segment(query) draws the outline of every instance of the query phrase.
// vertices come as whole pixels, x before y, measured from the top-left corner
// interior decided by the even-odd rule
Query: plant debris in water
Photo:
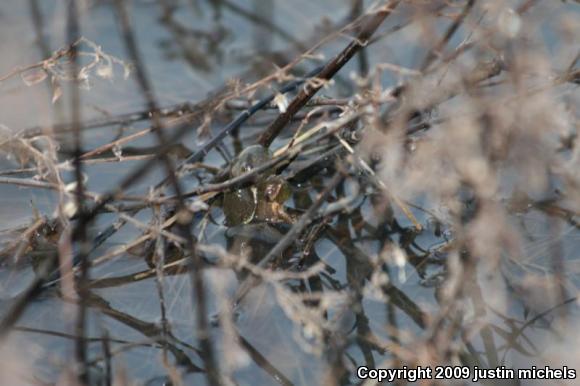
[[[501,378],[503,369],[561,369],[563,379],[574,379],[579,369],[578,290],[580,283],[580,194],[578,130],[580,84],[578,2],[498,1],[323,1],[221,1],[99,2],[51,10],[42,1],[30,0],[30,8],[6,10],[19,18],[30,17],[35,28],[25,37],[41,59],[14,65],[14,58],[0,59],[1,112],[21,112],[0,125],[0,191],[3,199],[0,249],[0,384],[89,385],[367,384],[376,370],[431,368],[426,384],[446,384],[450,379]],[[410,373],[402,372],[397,382],[414,382]],[[47,31],[49,25],[63,27],[64,34]],[[92,30],[106,26],[107,34],[93,36]],[[32,57],[26,46],[9,46]],[[0,27],[7,37],[13,25]]]

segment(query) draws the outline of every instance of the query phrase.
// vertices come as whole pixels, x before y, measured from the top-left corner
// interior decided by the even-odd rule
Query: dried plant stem
[[[75,261],[80,262],[80,274],[77,282],[78,304],[77,317],[75,327],[76,340],[75,345],[75,355],[77,363],[77,376],[80,384],[89,384],[87,344],[86,339],[87,308],[89,273],[88,254],[89,249],[87,232],[88,222],[85,216],[83,169],[81,158],[82,152],[82,138],[80,92],[77,82],[72,84],[70,96],[71,110],[74,144],[74,153],[73,164],[76,183],[75,190],[75,200],[78,217],[75,231],[79,248]],[[70,0],[68,4],[67,37],[70,42],[76,41],[80,38],[79,17],[77,10],[77,4],[76,0]],[[70,48],[72,78],[76,79],[79,69],[77,47],[74,43]]]
[[[321,70],[318,68],[310,72],[304,79],[295,80],[280,88],[277,92],[273,93],[257,102],[247,109],[242,112],[229,124],[200,148],[178,166],[178,173],[184,169],[187,164],[198,162],[207,155],[209,151],[219,143],[228,135],[242,125],[257,112],[272,102],[278,93],[284,93],[289,92],[295,89],[307,79],[316,75]],[[167,182],[165,179],[158,186],[158,187]]]
[[[202,261],[200,256],[195,250],[195,242],[191,233],[191,225],[183,199],[181,187],[173,163],[165,150],[161,155],[161,159],[166,169],[167,177],[179,200],[177,209],[179,218],[177,222],[181,235],[186,238],[191,257],[190,266],[190,275],[192,282],[192,292],[197,305],[196,319],[197,323],[197,337],[200,342],[207,378],[210,384],[218,386],[222,384],[215,358],[213,345],[210,339],[207,318],[207,299],[205,293]],[[124,0],[117,0],[116,4],[123,35],[127,49],[134,63],[138,82],[152,115],[153,123],[152,129],[161,147],[167,148],[170,143],[165,136],[158,113],[158,109],[151,86],[144,70],[135,39],[130,24]]]
[[[0,177],[0,184],[8,184],[18,186],[33,188],[39,188],[44,189],[57,190],[60,188],[58,184],[30,179],[21,178],[5,177]]]
[[[259,268],[263,268],[278,256],[282,254],[296,239],[313,220],[317,212],[330,194],[343,179],[344,177],[339,170],[335,175],[328,183],[323,191],[318,196],[314,202],[285,235],[270,251],[267,255],[262,258],[256,265]],[[256,276],[251,275],[239,285],[235,298],[235,304],[239,303],[253,287],[257,286],[258,280]]]
[[[354,153],[354,149],[343,139],[338,136],[337,137],[342,146],[346,148],[349,153],[353,156],[362,169],[372,177],[374,182],[382,189],[387,193],[387,194],[403,212],[407,218],[411,221],[418,233],[423,228],[419,222],[405,203],[392,192],[383,181],[377,178],[375,173],[372,169],[367,162],[362,159]]]
[[[136,133],[132,134],[98,147],[90,151],[84,153],[81,158],[86,159],[95,156],[112,149],[123,144],[144,136],[152,132],[152,128],[147,128]]]
[[[292,101],[287,108],[285,112],[281,113],[273,123],[263,132],[258,141],[263,146],[268,147],[284,128],[294,115],[322,88],[326,81],[331,79],[361,48],[365,46],[374,33],[382,23],[398,5],[401,1],[390,1],[388,5],[382,7],[374,13],[368,16],[356,37],[344,50],[328,63],[324,67],[317,77],[320,81],[315,84],[307,85],[300,92]]]
[[[441,52],[445,46],[457,31],[475,4],[475,0],[468,0],[461,13],[453,22],[448,28],[444,35],[438,43],[429,51],[422,64],[420,68],[423,73],[433,62],[437,57],[441,55]]]

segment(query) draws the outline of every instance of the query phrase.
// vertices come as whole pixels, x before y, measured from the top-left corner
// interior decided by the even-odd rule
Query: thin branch
[[[259,143],[265,147],[269,147],[273,141],[280,133],[295,114],[322,88],[326,81],[331,79],[361,48],[365,46],[374,33],[382,23],[400,3],[400,0],[393,0],[387,5],[382,7],[371,15],[367,15],[366,20],[356,37],[352,41],[344,50],[324,66],[324,67],[317,77],[321,81],[305,86],[300,92],[292,101],[287,108],[285,112],[281,113],[277,118],[262,134],[259,139]]]

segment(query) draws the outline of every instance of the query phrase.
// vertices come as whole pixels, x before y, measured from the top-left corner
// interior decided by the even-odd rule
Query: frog
[[[254,222],[285,223],[292,223],[294,219],[284,210],[284,203],[291,197],[291,190],[289,185],[283,177],[275,174],[274,168],[263,171],[254,185],[248,187],[238,188],[224,193],[223,202],[223,209],[226,219],[226,225],[230,227]],[[230,177],[238,177],[264,164],[272,159],[272,154],[269,149],[261,145],[252,145],[243,150],[233,161],[230,172]]]

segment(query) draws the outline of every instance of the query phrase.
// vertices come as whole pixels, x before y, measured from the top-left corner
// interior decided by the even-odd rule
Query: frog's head
[[[234,161],[232,165],[231,173],[234,178],[248,172],[261,165],[267,162],[271,159],[271,155],[270,151],[266,148],[260,145],[252,145],[242,151]]]

